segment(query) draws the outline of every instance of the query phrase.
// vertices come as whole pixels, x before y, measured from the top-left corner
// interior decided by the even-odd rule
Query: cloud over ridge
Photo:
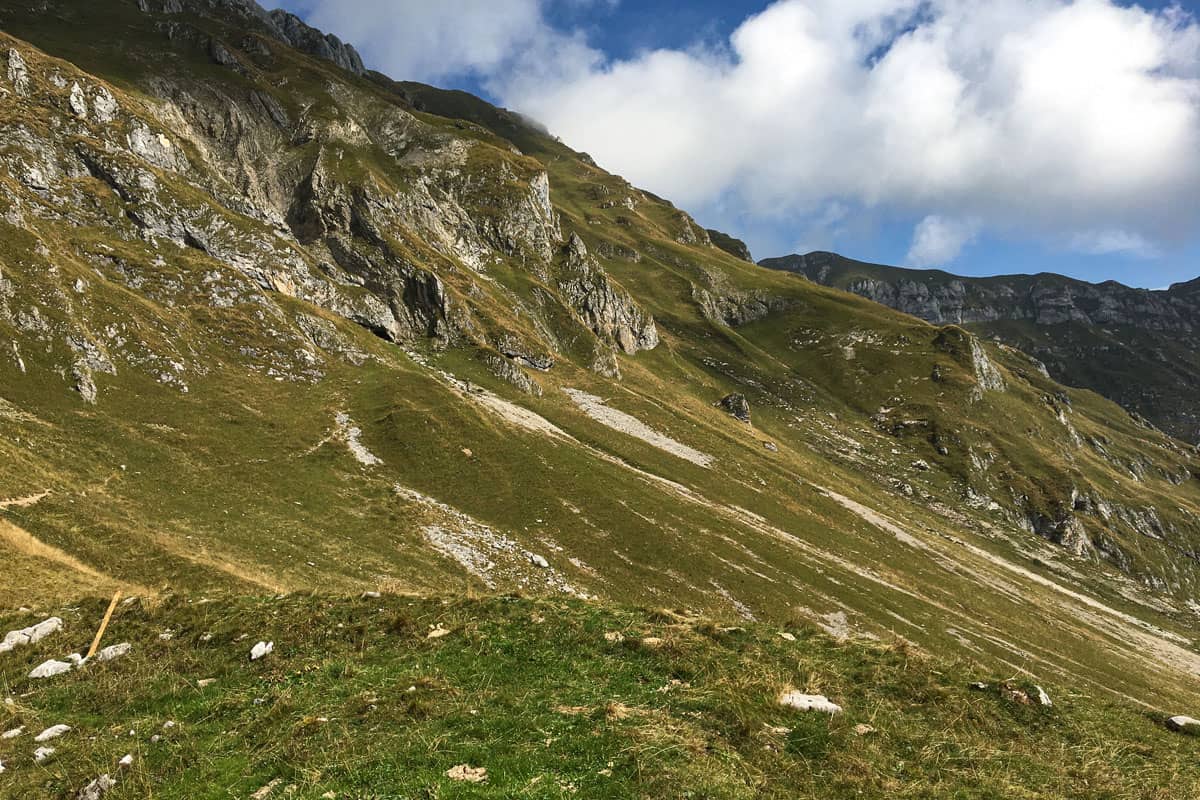
[[[803,222],[828,217],[830,207],[878,209],[920,220],[910,254],[933,266],[948,261],[979,234],[1015,232],[1083,252],[1153,251],[1156,243],[1176,241],[1200,232],[1200,24],[1179,8],[1153,10],[1096,0],[778,0],[737,27],[727,41],[685,50],[659,49],[612,61],[589,46],[581,33],[556,28],[547,21],[551,0],[445,0],[435,5],[406,0],[363,0],[349,16],[341,2],[309,0],[312,21],[352,38],[381,67],[400,76],[430,79],[472,73],[504,104],[528,114],[606,167],[688,207]],[[348,23],[361,9],[368,29]]]

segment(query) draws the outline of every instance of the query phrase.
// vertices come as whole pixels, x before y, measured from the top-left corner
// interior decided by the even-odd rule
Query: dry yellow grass
[[[153,590],[138,584],[123,583],[87,565],[65,551],[43,542],[28,532],[7,520],[0,520],[0,558],[6,566],[7,576],[0,593],[0,606],[24,604],[59,599],[54,587],[72,586],[72,598],[110,594],[117,589],[143,596],[155,596]]]

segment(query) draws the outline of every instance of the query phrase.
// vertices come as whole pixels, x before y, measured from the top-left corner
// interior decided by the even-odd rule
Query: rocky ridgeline
[[[617,352],[631,355],[658,345],[655,322],[608,275],[577,234],[565,238],[546,169],[506,143],[423,122],[406,109],[402,98],[341,91],[342,104],[326,108],[320,121],[264,90],[163,75],[152,81],[156,97],[129,97],[86,74],[72,72],[16,47],[5,47],[5,81],[17,102],[1,125],[10,148],[0,158],[19,184],[4,215],[14,225],[34,228],[66,219],[70,225],[109,229],[115,239],[146,244],[165,268],[187,251],[227,267],[206,277],[207,303],[219,309],[244,304],[267,305],[277,319],[289,316],[272,298],[284,294],[324,308],[394,342],[428,338],[443,346],[458,342],[479,348],[490,371],[531,393],[541,391],[530,374],[553,368],[561,341],[591,338],[596,371],[618,378]],[[187,354],[170,351],[120,352],[144,343],[114,327],[93,331],[82,313],[55,319],[46,306],[70,307],[49,297],[22,310],[12,299],[13,288],[0,273],[0,318],[48,342],[65,342],[74,356],[63,368],[84,401],[94,404],[103,392],[103,375],[115,375],[125,361],[150,366],[160,380],[187,391]],[[268,12],[243,0],[141,0],[141,10],[169,21],[182,12],[241,14],[253,31],[237,44],[171,26],[168,32],[220,65],[252,76],[255,62],[275,38],[361,74],[358,55],[283,12]],[[318,380],[323,347],[304,319],[278,332],[290,343],[260,357],[259,369],[292,380]],[[516,263],[550,290],[533,304],[518,299],[520,326],[480,315],[481,299],[496,291],[490,271]],[[136,265],[114,256],[104,258],[133,289],[149,292]],[[193,288],[174,281],[154,294],[175,304]],[[120,208],[93,201],[98,182]],[[80,281],[72,291],[84,299],[88,288]],[[548,298],[566,313],[545,312]],[[549,320],[574,319],[566,329]],[[43,246],[42,258],[57,257]]]
[[[1200,390],[1200,353],[1192,343],[1200,325],[1200,279],[1161,290],[1136,289],[1111,281],[1093,284],[1053,274],[966,278],[935,270],[911,270],[857,262],[832,253],[818,252],[763,260],[761,266],[796,273],[816,283],[843,289],[938,325],[964,324],[1040,358],[1056,380],[1093,390],[1142,415],[1171,434],[1193,443],[1200,441],[1200,415],[1193,400]]]
[[[1089,325],[1129,326],[1170,333],[1190,333],[1200,327],[1200,306],[1185,284],[1159,291],[1132,288],[1112,281],[1097,285],[1052,274],[1002,276],[991,278],[965,278],[938,271],[909,270],[887,267],[879,277],[844,277],[851,262],[833,253],[818,252],[762,260],[762,266],[799,273],[814,282],[844,288],[861,296],[940,325],[1013,320],[1027,320],[1043,326],[1073,321]]]
[[[137,0],[139,9],[146,13],[169,15],[186,13],[215,14],[227,19],[232,13],[252,22],[279,41],[311,55],[331,61],[344,69],[359,75],[366,74],[366,69],[361,57],[353,46],[343,42],[334,34],[326,34],[306,24],[298,17],[282,9],[267,11],[253,0]],[[237,58],[218,40],[213,39],[211,46],[214,59],[221,63],[233,64]]]

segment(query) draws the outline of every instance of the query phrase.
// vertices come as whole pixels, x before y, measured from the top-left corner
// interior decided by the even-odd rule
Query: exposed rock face
[[[253,0],[138,0],[138,8],[145,13],[179,14],[185,11],[227,17],[231,14],[238,14],[248,21],[253,21],[266,33],[277,40],[308,54],[327,60],[348,71],[358,75],[366,74],[364,63],[356,49],[332,34],[325,34],[303,22],[299,17],[281,9],[268,12]],[[210,52],[217,64],[236,65],[237,59],[224,44],[213,39]]]
[[[754,264],[751,252],[745,242],[741,240],[717,230],[711,229],[705,229],[713,245],[735,257]]]
[[[694,285],[692,292],[694,299],[698,302],[703,313],[707,319],[732,327],[736,327],[758,321],[778,311],[786,310],[789,306],[788,301],[757,291],[744,291],[723,287],[710,290]]]
[[[1200,393],[1200,352],[1195,345],[1195,335],[1200,329],[1200,279],[1161,290],[1134,289],[1114,282],[1092,284],[1052,274],[965,278],[934,270],[911,270],[857,262],[831,253],[820,252],[762,260],[762,266],[797,273],[819,284],[841,288],[938,325],[959,324],[1023,350],[1044,362],[1046,374],[1067,384],[1089,388],[1146,417],[1162,429],[1189,442],[1200,442],[1200,414],[1193,399]]]
[[[590,256],[584,243],[578,235],[573,233],[566,247],[564,277],[559,286],[570,303],[596,335],[614,344],[627,354],[653,349],[659,344],[659,336],[653,318],[639,307],[625,291],[611,281],[599,264]]]
[[[30,90],[30,84],[27,66],[23,58],[16,49],[9,49],[7,56],[7,77],[17,94],[23,96],[28,94]]]
[[[1170,333],[1190,333],[1200,328],[1200,307],[1184,299],[1186,283],[1163,292],[1131,288],[1111,281],[1097,285],[1052,274],[1001,276],[990,278],[965,278],[934,270],[913,270],[862,264],[831,253],[818,252],[763,260],[762,266],[798,273],[817,283],[838,287],[937,324],[958,324],[1007,320],[1027,320],[1043,326],[1073,321],[1091,325],[1123,325]],[[869,268],[876,275],[850,274],[856,267]]]
[[[87,101],[82,89],[78,83],[75,83],[71,86],[69,98],[69,109],[73,115],[82,119],[87,119],[89,111]]]
[[[278,8],[268,13],[283,41],[301,51],[331,61],[346,70],[359,75],[365,74],[366,70],[362,59],[354,47],[343,42],[333,34],[325,34],[318,30],[309,26],[293,14]]]
[[[733,393],[723,398],[718,405],[728,413],[740,421],[747,423],[751,423],[751,416],[750,407],[748,402],[744,395],[737,393]]]

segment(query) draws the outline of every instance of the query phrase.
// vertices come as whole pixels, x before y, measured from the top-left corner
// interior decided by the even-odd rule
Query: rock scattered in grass
[[[620,643],[624,642],[625,638],[621,632],[615,631],[605,632],[604,638],[608,643]]]
[[[532,553],[528,553],[528,558],[531,564],[543,569],[548,569],[550,566],[546,558],[540,555]]]
[[[640,644],[644,647],[651,649],[657,649],[662,647],[664,640],[658,637],[645,637],[640,640]]]
[[[450,630],[445,628],[440,623],[436,626],[431,628],[426,637],[428,639],[439,639],[450,634]]]
[[[380,599],[382,596],[380,592],[376,591],[367,591],[362,594],[362,599]]]
[[[76,795],[77,800],[100,800],[101,797],[116,786],[116,781],[107,774],[104,774],[99,777],[90,783]]]
[[[779,633],[779,637],[789,642],[796,642],[796,637],[789,632],[784,631]]]
[[[875,728],[866,724],[861,723],[854,726],[854,733],[859,736],[864,736],[876,732]]]
[[[1166,727],[1173,731],[1196,735],[1200,735],[1200,720],[1184,715],[1179,715],[1169,718],[1166,722]]]
[[[40,743],[48,741],[63,735],[71,730],[70,726],[63,724],[59,724],[46,729],[39,734],[34,739],[35,742]]]
[[[256,661],[273,652],[274,646],[273,641],[269,642],[259,641],[252,649],[250,655],[250,661]]]
[[[22,629],[9,632],[0,643],[0,653],[8,652],[18,647],[36,643],[48,636],[63,629],[63,622],[61,618],[52,617],[42,622]]]
[[[94,656],[94,660],[99,663],[111,661],[126,655],[132,648],[131,643],[122,643],[103,648]]]
[[[127,768],[132,766],[134,762],[134,756],[131,754],[126,754],[118,763],[119,767],[123,768]]]
[[[29,674],[29,678],[34,679],[43,679],[52,677],[66,673],[72,670],[74,666],[71,662],[60,661],[51,659],[34,668]]]
[[[16,738],[24,734],[25,729],[24,725],[19,727],[6,731],[0,735],[0,740],[8,740]]]
[[[34,753],[34,759],[36,763],[42,763],[49,759],[57,752],[55,748],[51,747],[38,747]]]
[[[279,786],[284,782],[281,778],[274,779],[251,795],[251,800],[266,800],[275,790]]]
[[[1001,694],[1008,699],[1021,705],[1032,705],[1032,700],[1026,691],[1007,682],[1000,684]]]
[[[203,689],[216,683],[216,679],[211,678],[207,678],[198,680],[197,684],[198,688]]]
[[[1038,700],[1039,704],[1045,707],[1049,707],[1053,706],[1053,702],[1049,696],[1041,686],[1034,686],[1038,694]]]
[[[751,420],[750,406],[744,395],[736,393],[726,396],[716,404],[739,421],[750,424]]]
[[[778,699],[780,705],[802,711],[815,711],[832,715],[842,712],[842,708],[823,695],[813,695],[805,694],[795,690],[789,690],[781,693]]]
[[[486,768],[480,767],[473,767],[467,764],[462,764],[454,767],[446,772],[446,776],[453,780],[474,783],[484,783],[487,779],[487,772]]]

